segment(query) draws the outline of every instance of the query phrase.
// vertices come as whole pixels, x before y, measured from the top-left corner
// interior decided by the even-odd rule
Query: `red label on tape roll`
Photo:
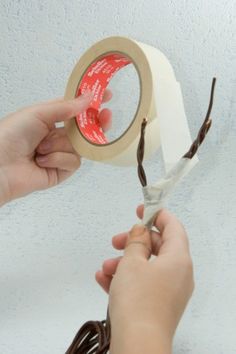
[[[107,139],[104,134],[99,122],[98,118],[99,112],[105,90],[114,75],[118,71],[122,68],[131,63],[130,59],[122,54],[116,53],[111,54],[107,55],[100,58],[91,64],[86,71],[79,85],[76,95],[76,97],[82,94],[88,90],[93,92],[93,99],[89,107],[85,112],[81,113],[76,117],[76,121],[79,128],[84,137],[91,142],[97,144],[106,144],[108,143]]]

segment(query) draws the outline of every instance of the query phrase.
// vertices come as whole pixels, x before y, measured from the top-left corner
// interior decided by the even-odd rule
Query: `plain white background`
[[[232,354],[236,352],[235,326],[236,322],[236,129],[235,121],[236,111],[236,55],[235,26],[236,4],[234,0],[184,1],[134,0],[104,1],[91,0],[71,1],[2,0],[0,4],[0,117],[25,105],[63,95],[69,74],[81,54],[91,45],[102,38],[112,35],[128,36],[155,46],[164,52],[170,60],[182,86],[186,110],[192,135],[196,134],[207,107],[212,76],[218,76],[213,114],[213,127],[199,155],[201,161],[175,192],[169,202],[169,208],[178,215],[188,230],[195,267],[196,289],[192,300],[178,330],[174,345],[174,354]],[[82,167],[70,180],[54,189],[37,193],[3,207],[0,212],[0,353],[5,354],[53,354],[65,352],[76,331],[86,319],[103,319],[106,313],[107,296],[99,289],[94,280],[94,274],[104,258],[117,254],[111,247],[110,240],[113,234],[128,229],[136,221],[135,206],[143,200],[135,168],[121,168],[84,161]],[[160,154],[156,153],[146,164],[147,174],[152,182],[164,171]],[[127,86],[127,94],[133,89]]]

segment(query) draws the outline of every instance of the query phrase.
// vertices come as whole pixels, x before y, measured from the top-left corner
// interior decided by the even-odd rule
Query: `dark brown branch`
[[[146,186],[147,185],[147,181],[145,172],[142,164],[143,162],[144,155],[145,141],[145,129],[147,124],[147,120],[148,119],[144,118],[142,123],[141,128],[140,138],[137,150],[138,171],[138,175],[142,186]]]
[[[84,324],[80,329],[76,335],[72,343],[68,349],[65,354],[105,354],[109,351],[111,333],[110,324],[109,314],[107,313],[107,321],[89,321]]]
[[[192,159],[193,157],[196,153],[199,147],[202,143],[206,136],[211,126],[212,122],[210,118],[210,116],[213,104],[214,92],[216,80],[216,78],[213,78],[212,83],[211,89],[210,100],[206,116],[203,123],[195,140],[192,144],[189,150],[183,157],[185,158]]]

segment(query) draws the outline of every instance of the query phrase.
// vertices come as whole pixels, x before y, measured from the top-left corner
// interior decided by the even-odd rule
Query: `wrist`
[[[165,332],[160,324],[156,323],[155,324],[151,323],[140,322],[130,323],[128,320],[125,325],[121,325],[115,324],[111,325],[111,346],[110,350],[111,354],[141,354],[145,353],[153,354],[151,353],[160,354],[172,354],[172,336]]]

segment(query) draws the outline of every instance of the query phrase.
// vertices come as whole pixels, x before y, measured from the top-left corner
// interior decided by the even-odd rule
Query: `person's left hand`
[[[8,116],[0,121],[0,205],[10,200],[24,196],[34,191],[48,188],[54,186],[69,177],[80,165],[80,158],[73,148],[66,135],[65,128],[55,128],[55,123],[68,120],[87,108],[92,98],[91,93],[88,93],[73,100],[66,101],[62,99],[35,105],[21,110]],[[99,117],[100,123],[104,131],[110,128],[111,124],[111,111],[107,109],[103,109],[100,113]],[[112,96],[110,91],[106,89],[103,99],[103,103],[109,101]]]

